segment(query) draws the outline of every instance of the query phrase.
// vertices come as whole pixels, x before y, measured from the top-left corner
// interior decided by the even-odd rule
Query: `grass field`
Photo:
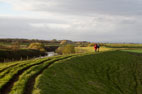
[[[56,63],[54,63],[51,67],[47,69],[36,79],[36,83],[34,89],[33,94],[142,94],[142,56],[137,56],[126,52],[118,51],[113,51],[111,52],[106,52],[99,54],[93,54],[81,56],[68,60]]]
[[[0,73],[0,94],[31,94],[31,93],[33,89],[34,88],[32,88],[34,84],[32,84],[32,82],[34,83],[34,79],[45,70],[49,66],[55,62],[58,61],[69,58],[73,57],[75,55],[69,55],[65,56],[57,56],[46,58],[39,59],[35,59],[24,61],[11,62],[7,63],[3,63],[3,65],[1,62]]]
[[[112,51],[115,49],[107,48],[104,47],[100,49],[101,53],[93,53],[65,55],[61,56],[62,55],[51,57],[38,59],[34,59],[23,61],[12,62],[6,63],[0,63],[0,94],[67,94],[121,94],[142,94],[142,56],[141,54],[137,55],[136,53],[129,53],[126,51]],[[83,48],[83,50],[85,49],[85,51],[94,52],[94,51],[91,47]],[[102,51],[106,51],[107,52],[102,52]]]
[[[105,43],[104,46],[114,48],[142,48],[142,44],[131,44],[123,43],[125,44],[121,43]]]
[[[142,49],[130,49],[128,50],[124,50],[122,51],[131,52],[138,53],[142,53]]]
[[[94,52],[94,47],[75,47],[76,54],[77,53],[85,53]],[[100,47],[100,52],[109,51],[114,49],[112,48],[104,47]]]

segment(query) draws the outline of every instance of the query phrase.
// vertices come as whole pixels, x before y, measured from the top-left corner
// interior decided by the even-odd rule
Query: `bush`
[[[90,47],[96,45],[94,44],[96,43],[91,43],[87,45]]]
[[[59,43],[62,45],[68,44],[67,43],[67,41],[65,40],[63,40]]]
[[[56,51],[55,52],[61,55],[63,51],[64,47],[58,47]]]
[[[13,61],[22,59],[24,60],[25,59],[29,59],[35,57],[43,56],[48,55],[44,52],[42,52],[38,50],[32,50],[25,49],[21,50],[15,50],[17,51],[9,50],[0,50],[0,62],[4,62],[6,59],[6,61],[10,61],[15,60]]]
[[[28,48],[31,49],[42,51],[45,51],[45,48],[43,44],[41,43],[31,43]]]
[[[7,50],[8,50],[10,49],[11,48],[3,45],[0,45],[0,49]]]
[[[63,54],[70,54],[75,53],[75,49],[73,45],[69,44],[65,46],[63,50]]]
[[[69,44],[68,45],[60,47],[55,51],[59,54],[70,54],[75,53],[75,47],[73,45]]]
[[[20,43],[18,42],[12,42],[11,49],[14,50],[19,50],[20,48]]]

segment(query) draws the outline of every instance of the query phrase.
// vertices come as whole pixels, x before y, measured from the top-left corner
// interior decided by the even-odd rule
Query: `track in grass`
[[[36,81],[33,94],[64,94],[68,93],[73,94],[142,94],[142,86],[141,82],[142,74],[142,58],[138,56],[133,55],[126,52],[117,51],[107,52],[101,54],[84,56],[83,57],[79,57],[68,60],[61,63],[56,64],[46,70],[40,75]]]
[[[66,59],[71,57],[73,56],[69,56],[62,59],[59,59],[51,62],[46,66],[34,75],[29,79],[26,85],[26,87],[24,91],[24,94],[32,94],[33,88],[35,83],[35,79],[41,74],[43,74],[41,73],[51,65],[58,61]]]
[[[45,68],[41,70],[36,74],[31,77],[28,81],[26,87],[24,91],[24,94],[32,94],[32,92],[35,82],[36,77],[44,71],[44,69],[48,68],[50,65],[54,63],[55,62],[52,62],[48,64]]]
[[[21,70],[18,71],[12,78],[12,80],[11,78],[9,82],[8,82],[1,88],[0,93],[1,94],[9,94],[9,92],[10,92],[12,87],[16,81],[18,81],[19,76],[26,70],[33,66],[41,64],[45,62],[46,61],[48,60],[45,60],[44,61],[34,64],[31,65],[26,67]],[[49,60],[51,59],[47,59]]]
[[[7,67],[0,70],[0,72],[2,72],[9,68],[13,67],[19,64],[14,64],[12,65]]]
[[[142,58],[142,53],[130,52],[127,53],[137,56],[141,56]]]
[[[0,74],[0,79],[7,75],[9,72],[10,74],[10,71],[12,67],[10,67],[6,69],[8,70],[7,71],[1,75]],[[18,67],[20,67],[25,65],[27,64],[23,64]],[[14,66],[13,67],[15,67],[17,65],[19,65],[17,64]]]

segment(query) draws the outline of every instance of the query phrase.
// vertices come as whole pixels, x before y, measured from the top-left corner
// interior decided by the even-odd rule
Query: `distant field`
[[[142,53],[142,48],[137,48],[137,47],[136,48],[133,48],[134,46],[132,47],[132,45],[130,47],[127,48],[127,47],[125,47],[123,48],[122,44],[120,47],[116,46],[115,47],[105,47],[105,46],[101,46],[99,50],[100,50],[100,52],[105,52],[105,51],[123,50],[123,51],[129,51],[129,52],[137,52],[137,53]],[[76,51],[76,53],[89,53],[89,52],[94,52],[94,47],[75,47],[75,51]],[[132,47],[132,48],[131,47]]]
[[[94,49],[94,47],[75,47],[76,54],[77,53],[84,53],[95,52]],[[99,51],[100,49],[100,52],[113,50],[113,48],[104,47],[100,47]]]
[[[142,48],[142,44],[129,44],[125,43],[127,44],[123,43],[125,44],[117,43],[104,43],[103,45],[107,47],[116,48]]]
[[[129,50],[122,50],[128,52],[129,52],[142,53],[142,49],[133,49]]]

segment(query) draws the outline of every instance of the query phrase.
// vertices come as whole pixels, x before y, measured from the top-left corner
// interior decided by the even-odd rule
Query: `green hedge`
[[[35,57],[43,56],[48,55],[44,52],[38,51],[38,50],[24,49],[25,50],[21,49],[23,50],[18,50],[14,51],[10,50],[0,50],[0,62],[10,61],[21,60],[22,59],[23,60],[28,58],[29,59]]]

